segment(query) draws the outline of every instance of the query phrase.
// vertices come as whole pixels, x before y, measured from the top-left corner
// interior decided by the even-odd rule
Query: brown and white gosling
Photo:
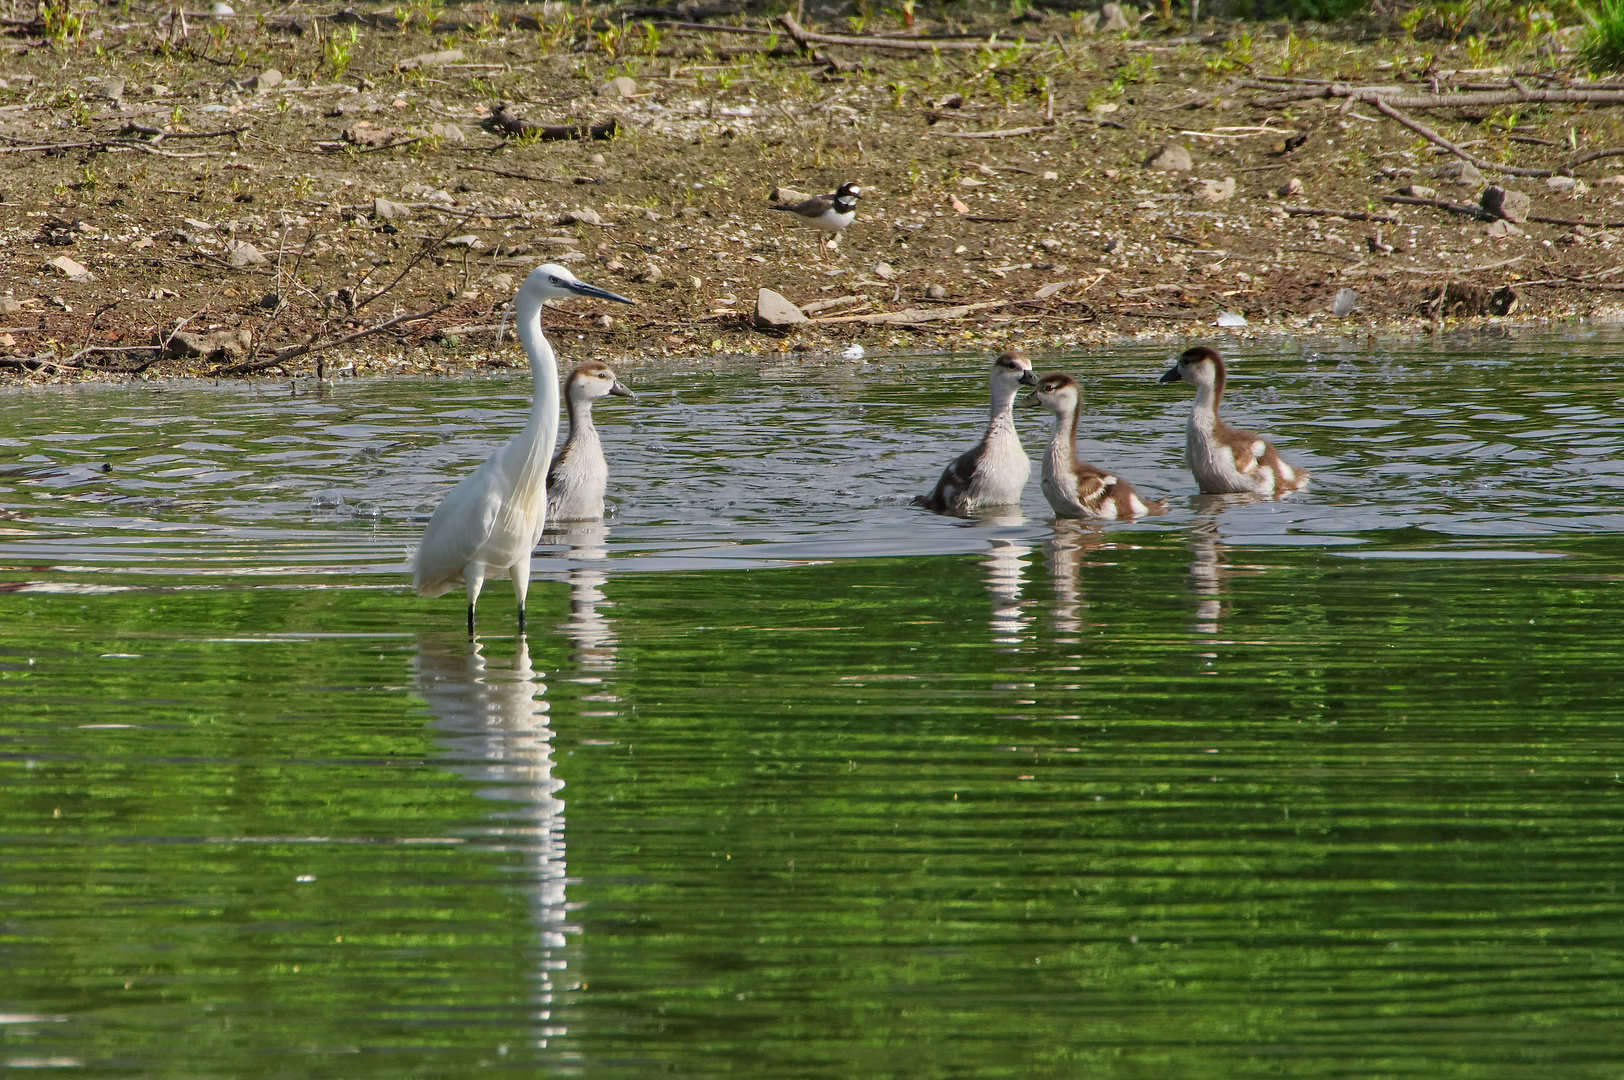
[[[636,398],[605,363],[594,360],[577,365],[566,380],[565,397],[570,424],[568,438],[551,462],[546,481],[548,522],[591,520],[603,517],[605,492],[608,474],[607,464],[592,417],[593,402],[608,395]]]
[[[1043,493],[1056,514],[1061,517],[1112,520],[1128,520],[1140,516],[1166,513],[1168,508],[1165,500],[1150,501],[1139,495],[1130,483],[1079,459],[1076,452],[1076,433],[1081,400],[1081,389],[1072,377],[1062,372],[1041,377],[1035,390],[1019,402],[1026,407],[1043,406],[1056,416],[1055,427],[1043,461],[1041,485]]]
[[[913,504],[939,513],[974,514],[987,507],[1018,504],[1030,472],[1030,463],[1015,429],[1012,407],[1020,386],[1037,384],[1028,357],[1017,349],[997,355],[990,368],[991,406],[988,427],[980,442],[946,467],[932,493],[914,498]]]
[[[1226,367],[1221,355],[1207,346],[1198,346],[1187,349],[1159,381],[1165,383],[1184,381],[1196,384],[1196,398],[1187,426],[1186,461],[1203,494],[1246,493],[1275,497],[1307,486],[1309,471],[1286,462],[1271,444],[1255,433],[1230,426],[1217,415],[1226,380]]]

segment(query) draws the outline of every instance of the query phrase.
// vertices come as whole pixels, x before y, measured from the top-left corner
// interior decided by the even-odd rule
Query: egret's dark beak
[[[1038,382],[1037,377],[1030,369],[1023,372],[1019,380],[1022,385],[1032,386],[1036,386]]]
[[[1038,407],[1041,403],[1036,392],[1017,398],[1016,404],[1021,407]]]
[[[636,301],[607,290],[577,280],[568,284],[569,288],[578,295],[588,297],[615,301],[628,304],[635,304]]]
[[[637,395],[626,387],[617,380],[609,392],[613,396],[620,396],[635,400]]]
[[[1158,381],[1161,383],[1168,383],[1181,381],[1181,375],[1178,367],[1174,366],[1162,375]]]

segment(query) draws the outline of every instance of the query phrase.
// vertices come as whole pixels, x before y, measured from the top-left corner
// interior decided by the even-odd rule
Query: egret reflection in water
[[[566,935],[577,931],[567,920],[564,802],[558,795],[565,783],[555,773],[545,685],[531,665],[527,638],[519,634],[511,662],[504,665],[487,659],[482,641],[458,635],[423,634],[419,639],[414,673],[417,690],[428,706],[455,771],[483,785],[482,794],[508,805],[494,814],[485,834],[500,848],[523,853],[528,880],[525,887],[538,937],[537,960],[532,974],[537,1046],[564,1031],[552,1022],[555,989],[561,985],[568,963]]]

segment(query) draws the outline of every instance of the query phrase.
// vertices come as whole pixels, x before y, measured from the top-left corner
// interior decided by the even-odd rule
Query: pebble
[[[387,221],[406,220],[410,218],[412,214],[410,206],[379,197],[374,199],[373,213],[374,219]]]
[[[70,280],[78,282],[87,282],[95,280],[94,277],[86,267],[66,255],[62,255],[49,260],[46,265],[51,268],[55,269]]]
[[[1433,177],[1448,183],[1469,187],[1478,187],[1484,183],[1484,177],[1477,167],[1466,161],[1455,161],[1446,163],[1433,170]]]
[[[938,284],[931,284],[926,287],[925,294],[927,298],[937,300],[944,299],[948,296],[946,288]]]
[[[234,269],[267,264],[269,260],[250,242],[233,240],[226,244],[227,261]]]
[[[617,76],[602,84],[597,91],[597,96],[624,99],[629,99],[635,97],[637,93],[637,86],[634,80],[626,76]]]
[[[1189,171],[1194,165],[1189,149],[1177,144],[1164,144],[1149,153],[1141,164],[1144,168],[1163,171]]]
[[[217,1],[211,7],[210,12],[211,16],[220,17],[232,17],[236,15],[235,11],[230,5]]]
[[[1288,197],[1297,195],[1301,193],[1303,189],[1303,184],[1300,178],[1294,176],[1278,188],[1276,194],[1282,197]]]
[[[564,212],[558,220],[557,224],[562,225],[579,224],[585,224],[597,226],[603,224],[601,216],[595,211],[590,208],[582,208]]]
[[[878,261],[872,266],[872,271],[876,277],[886,281],[891,281],[897,276],[897,272],[888,262],[882,261]]]
[[[1397,194],[1408,197],[1427,199],[1433,199],[1437,197],[1437,190],[1424,185],[1412,184],[1398,190]]]
[[[1122,8],[1118,3],[1104,3],[1100,11],[1101,20],[1098,26],[1099,32],[1126,32],[1132,28]]]
[[[1226,201],[1234,196],[1236,188],[1236,182],[1234,177],[1227,177],[1220,181],[1204,180],[1196,181],[1192,186],[1192,192],[1198,201],[1212,203]]]
[[[792,302],[774,290],[763,288],[758,290],[758,297],[754,319],[757,326],[765,328],[783,328],[807,322],[807,316]]]
[[[1220,327],[1245,327],[1249,325],[1244,315],[1225,311],[1221,311],[1217,317],[1216,325]]]
[[[1480,198],[1480,205],[1482,209],[1495,216],[1514,223],[1526,223],[1531,207],[1531,198],[1523,193],[1494,185],[1485,189]]]
[[[1351,313],[1357,304],[1358,298],[1357,290],[1350,288],[1340,288],[1336,294],[1331,305],[1332,315],[1338,317],[1343,317]]]

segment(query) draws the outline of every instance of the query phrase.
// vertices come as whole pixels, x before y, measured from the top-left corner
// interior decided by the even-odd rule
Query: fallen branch
[[[998,49],[1037,49],[1050,47],[1048,42],[1027,42],[1023,39],[1000,41],[996,37],[970,40],[952,39],[935,39],[929,40],[824,34],[806,30],[797,23],[793,16],[786,12],[778,16],[778,21],[795,40],[806,48],[808,43],[833,44],[869,48],[883,48],[928,52],[940,50],[975,51]]]
[[[226,376],[244,374],[278,365],[307,354],[322,352],[403,323],[421,321],[452,307],[451,302],[425,312],[400,316],[377,325],[326,342],[314,343],[308,342],[282,350],[268,358],[250,363],[246,362],[215,369],[209,376]]]
[[[540,177],[524,172],[474,164],[462,164],[457,167],[465,170],[478,171],[506,177],[540,183],[556,182],[553,178]]]
[[[950,137],[976,139],[984,139],[1012,137],[1053,130],[1051,126],[1043,125],[1007,129],[982,132],[970,132],[931,130],[929,134]]]
[[[1393,215],[1385,214],[1324,208],[1293,206],[1284,206],[1279,209],[1292,216],[1340,217],[1352,221],[1374,221],[1390,223],[1397,223],[1399,219]]]
[[[1442,94],[1410,94],[1395,86],[1353,86],[1334,82],[1322,86],[1293,91],[1266,98],[1253,99],[1253,105],[1260,108],[1276,108],[1295,102],[1320,98],[1347,98],[1371,104],[1384,101],[1398,108],[1428,109],[1474,107],[1524,103],[1592,103],[1615,104],[1624,103],[1624,89],[1570,90],[1535,90],[1511,88],[1501,91]]]
[[[1410,118],[1382,99],[1376,98],[1370,102],[1379,111],[1419,135],[1479,168],[1517,176],[1540,178],[1554,176],[1555,172],[1549,169],[1527,169],[1499,164],[1470,154],[1429,128]],[[1620,101],[1624,101],[1624,95],[1620,95]]]
[[[818,324],[851,323],[882,324],[908,324],[959,319],[976,311],[1007,306],[1011,301],[1001,301],[982,302],[948,308],[927,309],[909,308],[900,311],[858,315],[830,316],[810,319],[809,323]]]
[[[614,118],[599,124],[544,125],[527,120],[511,112],[505,103],[499,102],[492,106],[491,119],[495,126],[504,133],[513,136],[533,136],[543,140],[554,141],[577,139],[609,140],[619,133],[619,121]]]

